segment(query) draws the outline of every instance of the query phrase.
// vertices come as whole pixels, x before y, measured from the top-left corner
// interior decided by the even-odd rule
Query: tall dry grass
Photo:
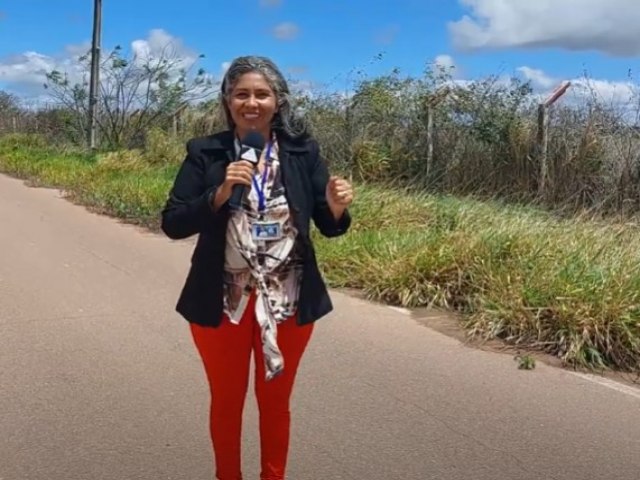
[[[545,350],[575,365],[640,371],[640,234],[635,218],[640,206],[639,137],[633,120],[634,104],[606,106],[596,98],[560,102],[550,113],[549,184],[544,196],[539,196],[539,159],[536,153],[536,96],[527,83],[490,78],[457,87],[445,76],[428,71],[423,78],[403,78],[396,72],[386,76],[359,82],[350,96],[319,92],[296,96],[296,105],[304,111],[332,169],[351,175],[358,186],[358,199],[353,208],[356,221],[349,236],[328,242],[316,237],[324,271],[333,286],[356,287],[374,299],[405,306],[437,305],[464,311],[469,333]],[[74,149],[63,150],[50,140],[51,132],[36,136],[6,135],[0,137],[0,166],[1,170],[67,189],[76,200],[122,218],[153,227],[184,150],[185,139],[224,128],[213,102],[189,110],[181,117],[177,135],[169,135],[175,123],[168,119],[147,133],[132,149],[87,155]],[[445,86],[451,90],[434,110],[434,149],[432,169],[427,171],[426,104]]]

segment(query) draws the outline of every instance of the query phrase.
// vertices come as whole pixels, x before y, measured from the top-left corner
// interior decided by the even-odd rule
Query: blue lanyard
[[[269,171],[271,161],[270,156],[272,145],[270,141],[267,148],[265,160],[265,167],[262,176],[261,181],[261,185],[259,186],[256,180],[256,176],[253,176],[252,180],[258,196],[258,211],[261,213],[266,210],[266,205],[265,186]]]

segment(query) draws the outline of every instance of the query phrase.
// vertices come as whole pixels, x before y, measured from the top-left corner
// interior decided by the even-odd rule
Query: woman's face
[[[262,74],[255,72],[243,74],[236,83],[227,101],[231,116],[236,126],[237,132],[241,137],[252,130],[259,131],[266,139],[270,133],[271,122],[277,110],[277,100],[274,92]]]

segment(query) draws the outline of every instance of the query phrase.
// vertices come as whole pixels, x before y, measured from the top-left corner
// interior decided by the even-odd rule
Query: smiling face
[[[237,135],[241,138],[249,132],[253,130],[262,134],[265,139],[269,138],[272,120],[277,110],[277,99],[275,93],[263,75],[256,72],[249,72],[240,76],[230,92],[226,101],[231,116],[235,125]]]

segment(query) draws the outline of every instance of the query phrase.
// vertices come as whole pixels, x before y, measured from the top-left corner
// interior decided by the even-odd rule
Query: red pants
[[[219,327],[209,328],[191,324],[191,331],[204,365],[211,392],[210,429],[214,453],[217,480],[241,480],[241,436],[243,408],[248,386],[250,360],[253,349],[255,362],[255,389],[260,417],[259,427],[261,450],[261,480],[284,480],[289,445],[290,419],[289,403],[297,369],[313,330],[313,324],[298,327],[295,316],[278,325],[278,345],[284,357],[284,371],[271,381],[266,383],[259,326],[255,318],[255,295],[253,295],[239,325],[232,324],[225,314]]]

